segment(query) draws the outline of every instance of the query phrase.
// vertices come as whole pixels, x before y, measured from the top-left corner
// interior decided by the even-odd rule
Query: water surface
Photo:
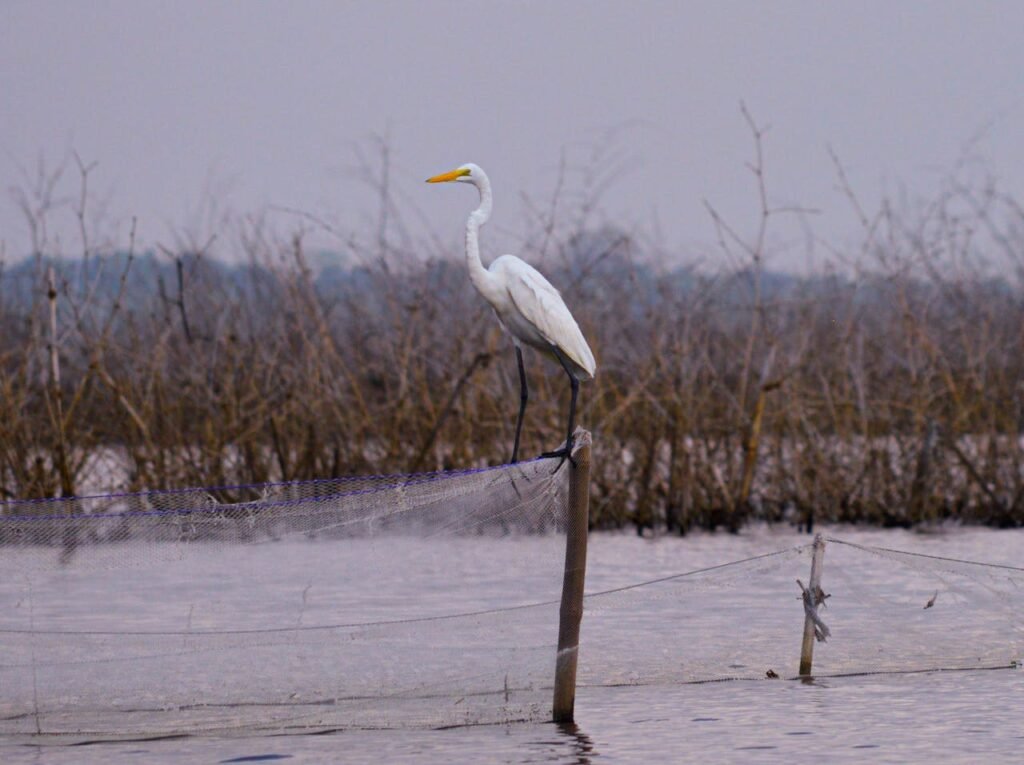
[[[980,762],[1020,762],[1024,744],[1024,724],[1020,714],[1024,672],[1018,669],[876,674],[820,678],[810,683],[794,679],[801,614],[781,605],[786,620],[798,626],[770,664],[782,678],[699,683],[660,682],[614,687],[585,685],[577,690],[576,725],[560,727],[546,722],[460,727],[445,729],[354,730],[322,735],[199,737],[69,747],[0,742],[0,761],[7,763],[115,763],[126,762],[205,763],[248,762],[528,763],[775,762],[795,763]],[[803,544],[809,540],[788,530],[761,528],[737,536],[697,534],[686,538],[639,539],[631,535],[595,534],[591,540],[587,589],[592,592]],[[744,629],[755,631],[759,615],[748,621],[742,614],[765,614],[762,591],[743,579],[709,596],[707,609],[722,611],[711,623],[730,624],[731,634],[688,632],[684,616],[662,598],[636,598],[632,618],[618,621],[593,615],[590,644],[584,617],[582,654],[592,665],[601,663],[600,646],[615,646],[641,663],[673,654],[662,642],[676,635],[698,654],[713,655],[731,642],[745,642]],[[939,556],[1021,566],[1024,535],[1020,531],[960,530],[931,534],[833,529],[828,532],[846,540]],[[925,582],[909,577],[903,588],[879,593],[876,601],[887,609],[911,603],[917,619],[929,618],[941,605],[960,615],[972,608],[970,589],[961,586],[945,588],[934,608],[926,610]],[[968,647],[989,639],[996,629],[1008,645],[1018,646],[1022,638],[1019,621],[1008,629],[1004,617],[982,609],[958,641]],[[844,649],[843,605],[832,605],[834,636],[817,654],[822,666]],[[874,568],[847,571],[874,604]],[[825,589],[833,572],[838,594],[847,592],[829,562],[839,562],[838,547],[826,551]],[[952,581],[949,569],[935,568],[936,590]],[[468,545],[458,568],[473,571],[473,545]],[[856,641],[869,640],[875,632],[864,625]],[[919,652],[912,639],[904,650],[911,659]],[[482,543],[478,555],[494,557],[494,550]],[[434,582],[425,599],[437,593]]]

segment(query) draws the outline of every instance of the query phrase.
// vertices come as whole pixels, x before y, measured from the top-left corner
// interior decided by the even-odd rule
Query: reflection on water
[[[578,688],[575,725],[545,723],[465,727],[442,730],[363,730],[316,736],[183,739],[73,747],[0,744],[0,762],[46,765],[157,762],[170,764],[270,762],[307,763],[342,762],[419,763],[649,763],[672,762],[756,763],[879,763],[886,762],[1019,763],[1024,746],[1024,727],[1020,720],[1020,700],[1024,695],[1024,672],[1019,669],[832,677],[803,681],[785,679],[791,672],[773,664],[781,678],[693,684],[666,683],[639,686]],[[634,537],[594,535],[587,578],[595,588],[648,578],[808,541],[789,532],[763,530],[736,536],[694,536],[683,539],[640,540]],[[950,557],[1023,565],[1024,533],[964,530],[944,534],[918,535],[908,532],[843,532],[834,535],[870,544]],[[618,626],[638,657],[651,658],[652,648],[641,625],[679,617],[661,601],[650,601],[651,612],[636,622]],[[730,635],[706,634],[686,637],[680,624],[679,636],[711,647],[734,638]],[[933,614],[922,608],[932,592],[921,601],[916,592],[887,594],[912,600],[916,613]],[[582,651],[587,651],[587,618],[583,619]],[[1021,641],[1020,633],[1006,635],[1007,641]],[[799,650],[798,633],[789,648]],[[914,644],[902,647],[912,655]],[[461,564],[471,570],[471,559]]]
[[[572,763],[576,765],[590,765],[592,758],[595,753],[592,739],[575,723],[560,723],[556,725],[560,733],[568,740],[572,747],[572,751],[576,758],[559,760],[567,764]]]

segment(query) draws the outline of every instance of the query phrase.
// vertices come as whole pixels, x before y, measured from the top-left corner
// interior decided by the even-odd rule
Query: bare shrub
[[[770,227],[778,216],[807,212],[771,206],[761,130],[746,112],[756,155],[750,166],[761,207],[753,239],[745,239],[708,204],[720,237],[719,267],[654,267],[643,236],[599,225],[594,215],[604,180],[591,178],[582,195],[531,206],[535,228],[528,237],[598,354],[599,376],[583,388],[581,421],[595,432],[593,519],[597,525],[685,531],[694,527],[737,529],[752,518],[799,523],[842,521],[905,525],[952,519],[1009,526],[1024,522],[1024,459],[1021,445],[1024,308],[1024,209],[988,179],[977,185],[953,182],[919,209],[865,211],[836,160],[837,175],[863,227],[863,244],[855,251],[839,250],[822,273],[795,278],[768,270]],[[383,207],[369,237],[344,234],[356,256],[346,263],[313,265],[305,244],[309,215],[288,242],[270,240],[257,219],[217,237],[217,248],[235,250],[229,266],[197,238],[154,252],[135,253],[134,232],[120,250],[92,244],[87,214],[89,167],[76,159],[80,194],[62,207],[54,198],[60,175],[46,172],[19,199],[33,234],[33,256],[0,269],[0,488],[6,497],[46,497],[93,491],[200,485],[226,487],[276,480],[465,467],[505,461],[512,438],[518,392],[511,345],[470,287],[459,256],[423,257],[437,242],[417,242],[404,227],[389,187],[385,152],[383,172],[367,172]],[[534,390],[524,432],[526,453],[547,450],[560,442],[566,395],[561,370],[529,360]],[[69,208],[81,225],[77,254],[68,258],[47,237],[49,217]],[[1005,275],[985,264],[988,256],[1011,264]],[[213,491],[222,500],[242,495],[228,488]]]

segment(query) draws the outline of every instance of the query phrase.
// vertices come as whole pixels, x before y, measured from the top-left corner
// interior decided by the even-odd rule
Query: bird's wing
[[[592,378],[597,367],[593,355],[582,333],[558,291],[541,273],[521,259],[510,256],[502,256],[500,269],[505,277],[505,284],[509,295],[515,307],[525,320],[536,328],[550,344],[555,346]]]

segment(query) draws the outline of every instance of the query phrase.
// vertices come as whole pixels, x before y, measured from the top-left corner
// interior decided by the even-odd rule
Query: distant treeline
[[[1024,282],[1024,215],[1014,201],[976,191],[945,197],[912,221],[885,208],[865,220],[862,246],[834,254],[834,266],[801,278],[766,271],[764,236],[748,244],[723,225],[721,267],[654,267],[636,238],[609,228],[556,230],[542,260],[523,252],[559,286],[598,357],[598,377],[582,387],[580,422],[594,433],[592,523],[680,531],[695,527],[736,529],[750,519],[791,522],[842,521],[903,525],[946,520],[1002,525],[1024,524]],[[229,265],[193,251],[50,258],[44,252],[0,270],[0,490],[6,498],[49,497],[94,491],[240,484],[367,473],[411,472],[500,463],[509,458],[519,395],[511,343],[470,285],[459,254],[425,261],[393,247],[363,253],[357,264],[321,261],[312,269],[299,237],[284,246],[249,240]],[[532,391],[524,435],[525,455],[551,449],[561,441],[568,392],[561,371],[528,353]]]

